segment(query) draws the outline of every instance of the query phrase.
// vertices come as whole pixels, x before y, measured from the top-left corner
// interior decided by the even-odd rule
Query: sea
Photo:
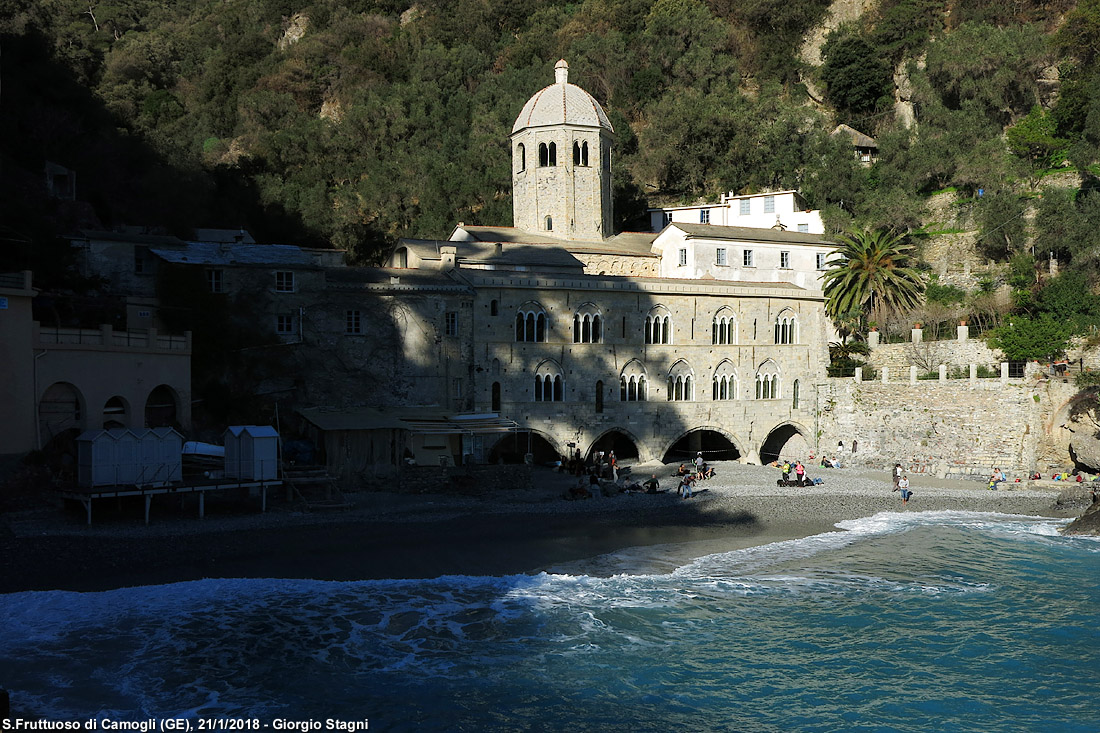
[[[117,721],[184,721],[188,730],[589,731],[1100,731],[1100,539],[1059,535],[1067,520],[989,513],[939,511],[886,513],[838,524],[835,531],[800,539],[691,557],[694,547],[641,547],[541,574],[500,577],[449,576],[428,580],[321,581],[274,579],[216,579],[91,593],[27,592],[0,596],[0,687],[10,692],[13,718],[113,725]]]

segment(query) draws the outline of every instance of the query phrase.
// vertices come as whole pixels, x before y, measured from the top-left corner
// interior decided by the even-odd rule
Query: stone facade
[[[577,86],[568,83],[568,65],[560,60],[555,69],[556,83],[540,91],[528,101],[516,121],[511,134],[513,202],[513,223],[520,230],[545,233],[570,240],[600,239],[612,234],[611,142],[613,130],[598,102]]]
[[[69,329],[43,328],[32,320],[31,301],[34,295],[29,271],[18,275],[0,275],[0,323],[0,403],[5,407],[3,424],[0,428],[0,453],[16,454],[46,447],[56,439],[68,439],[86,430],[108,427],[138,428],[168,425],[185,430],[190,427],[191,403],[190,365],[192,345],[190,335],[170,336],[159,334],[155,329],[139,333],[117,332],[107,324],[98,329]]]
[[[586,454],[611,433],[630,441],[641,460],[685,460],[672,449],[686,434],[707,432],[722,436],[742,459],[753,462],[776,453],[795,434],[810,436],[814,401],[806,395],[813,376],[823,373],[825,356],[823,300],[819,292],[703,282],[587,277],[557,278],[509,274],[462,273],[474,287],[476,410],[499,412],[548,441],[558,454],[568,454],[570,443]],[[545,313],[545,341],[517,341],[517,314]],[[669,343],[646,343],[646,321],[656,315],[670,317]],[[594,343],[583,343],[574,323],[585,315],[600,316],[600,333]],[[561,378],[561,395],[546,399],[535,379]],[[787,319],[792,325],[791,343],[776,343],[776,322]],[[670,400],[669,377],[690,376],[690,386]],[[770,394],[758,395],[758,375],[777,376]],[[728,343],[716,343],[715,322],[729,322]],[[726,399],[716,397],[716,379],[727,377]],[[637,398],[632,399],[624,383],[632,376],[638,381]]]
[[[818,449],[827,455],[838,454],[844,464],[886,469],[899,461],[909,473],[986,479],[993,467],[1001,467],[1013,476],[1024,476],[1035,467],[1041,433],[1041,394],[1032,381],[995,379],[918,382],[858,382],[848,379],[827,379],[817,391],[820,420]],[[840,441],[845,445],[843,450],[836,449]]]

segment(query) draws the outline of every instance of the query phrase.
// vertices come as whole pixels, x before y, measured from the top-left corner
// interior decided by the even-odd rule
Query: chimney
[[[454,245],[444,245],[440,247],[441,260],[440,265],[440,271],[449,271],[457,268],[457,247]]]

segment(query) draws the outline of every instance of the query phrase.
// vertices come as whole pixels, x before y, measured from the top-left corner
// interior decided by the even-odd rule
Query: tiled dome
[[[601,127],[613,132],[613,128],[601,105],[586,91],[575,85],[568,83],[568,64],[561,59],[555,66],[556,83],[542,89],[529,99],[518,116],[512,129],[513,133],[526,128],[555,125],[569,124],[593,127]]]

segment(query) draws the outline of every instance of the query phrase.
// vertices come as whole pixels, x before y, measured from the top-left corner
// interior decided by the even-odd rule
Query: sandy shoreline
[[[591,559],[628,548],[655,547],[653,571],[667,571],[700,555],[833,531],[836,522],[892,511],[966,510],[1058,517],[1077,517],[1088,505],[1088,499],[1070,501],[1055,490],[989,490],[977,483],[913,477],[914,497],[906,508],[891,490],[887,473],[845,469],[814,471],[826,483],[810,488],[776,487],[776,468],[719,463],[717,477],[700,485],[705,491],[692,500],[680,500],[671,492],[659,495],[625,494],[597,500],[563,501],[559,495],[576,479],[539,468],[532,489],[469,495],[405,495],[363,492],[351,495],[357,507],[337,514],[306,514],[284,506],[261,516],[247,506],[211,502],[209,518],[199,521],[190,510],[154,506],[153,521],[146,527],[134,513],[103,511],[89,528],[78,514],[48,506],[0,515],[0,592],[54,589],[88,591],[217,577],[274,577],[343,580],[437,577],[441,575],[501,575],[582,568],[591,574],[608,574],[624,570],[613,562],[602,564]],[[675,487],[670,467],[642,466],[633,473],[643,479],[655,471],[664,486]]]

